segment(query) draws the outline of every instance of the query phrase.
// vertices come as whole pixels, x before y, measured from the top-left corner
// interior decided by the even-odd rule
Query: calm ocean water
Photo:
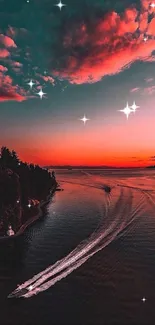
[[[22,235],[16,239],[7,243],[0,243],[0,324],[4,325],[51,324],[73,325],[78,324],[82,325],[115,324],[123,325],[128,324],[155,324],[155,170],[116,170],[80,171],[76,170],[66,171],[56,171],[57,178],[64,190],[63,192],[57,192],[44,212],[44,216]],[[52,268],[36,281],[36,286],[25,299],[8,299],[7,297],[19,284],[23,284],[42,271],[51,266]],[[111,194],[106,194],[103,188],[104,184],[112,186]]]

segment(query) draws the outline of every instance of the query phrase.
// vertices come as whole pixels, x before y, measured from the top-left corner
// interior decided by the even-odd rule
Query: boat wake
[[[133,222],[144,213],[146,198],[150,200],[150,193],[146,195],[144,189],[143,191],[136,189],[134,190],[129,187],[125,187],[121,186],[113,189],[113,191],[106,197],[104,211],[104,217],[98,227],[91,235],[88,239],[82,242],[70,253],[68,255],[47,268],[43,271],[35,275],[30,279],[22,284],[7,297],[21,297],[28,298],[41,292],[46,290],[71,273],[87,261],[88,259],[111,243],[115,240],[124,235],[125,231],[128,231]],[[133,195],[133,191],[135,191],[135,195]],[[152,204],[155,201],[151,201]]]

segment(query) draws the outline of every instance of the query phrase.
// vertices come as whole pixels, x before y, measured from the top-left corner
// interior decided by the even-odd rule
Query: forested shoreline
[[[21,161],[15,151],[11,151],[6,147],[2,147],[0,150],[0,236],[6,235],[9,226],[11,226],[15,233],[16,233],[23,223],[25,222],[31,217],[37,213],[37,207],[41,201],[44,201],[50,193],[53,188],[56,188],[57,184],[54,173],[51,175],[48,170],[37,165],[31,164],[26,163]]]

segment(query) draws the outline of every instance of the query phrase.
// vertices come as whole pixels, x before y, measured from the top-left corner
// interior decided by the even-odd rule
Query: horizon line
[[[139,166],[115,166],[99,165],[91,165],[93,166],[87,165],[73,165],[75,166],[69,165],[47,165],[42,167],[47,168],[56,168],[75,169],[89,168],[90,170],[90,168],[97,169],[101,168],[104,169],[102,168],[109,169],[119,169],[123,168],[124,169],[131,168],[135,169],[136,168],[142,168],[155,167],[155,165]]]

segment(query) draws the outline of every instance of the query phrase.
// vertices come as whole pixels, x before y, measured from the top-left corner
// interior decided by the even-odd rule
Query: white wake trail
[[[23,295],[23,297],[28,298],[41,292],[46,290],[52,286],[57,282],[64,278],[69,274],[86,262],[88,259],[101,250],[106,247],[109,243],[113,241],[119,232],[119,230],[117,230],[115,234],[111,237],[102,245],[91,253],[81,259],[77,261],[75,261],[75,263],[72,267],[72,263],[70,268],[69,266],[68,269],[63,272],[62,273],[51,280],[44,283],[38,287],[37,285],[39,285],[39,281],[38,280],[36,284],[35,282],[35,286],[33,286],[34,290],[28,292],[27,294]],[[50,273],[48,277],[48,278],[51,277]],[[45,281],[44,279],[43,283]]]
[[[47,268],[43,271],[34,276],[30,279],[19,286],[18,285],[18,290],[23,289],[30,285],[32,285],[35,281],[35,285],[32,286],[34,287],[40,283],[40,284],[46,280],[48,278],[54,275],[64,269],[77,260],[90,250],[99,240],[99,238],[97,238],[94,243],[94,241],[90,243],[94,236],[96,239],[97,231],[97,230],[101,230],[99,225],[97,227],[94,232],[93,232],[89,238],[89,239],[84,241],[80,244],[72,251],[65,257],[55,263],[51,266]],[[105,216],[107,216],[110,202],[108,200],[108,204],[105,207]],[[115,225],[115,221],[114,224],[111,225],[104,234],[106,237],[106,232],[108,233],[112,230],[110,229]]]
[[[108,228],[104,234],[101,233],[99,237],[97,238],[92,242],[88,244],[81,250],[75,255],[75,251],[73,251],[70,253],[74,255],[71,257],[67,256],[67,258],[63,259],[59,262],[61,262],[56,268],[54,264],[52,267],[52,271],[51,272],[46,269],[47,273],[39,277],[39,281],[38,279],[33,285],[33,288],[35,288],[44,282],[49,278],[53,276],[70,266],[81,258],[93,248],[103,239],[107,237],[113,230],[114,229],[115,221],[114,221],[109,229]],[[23,288],[26,287],[27,287],[27,282],[25,282]],[[33,279],[29,280],[29,284],[32,284],[32,280]]]
[[[38,287],[37,285],[41,284],[39,282],[39,281],[36,282],[33,290],[28,292],[27,294],[23,295],[23,297],[28,298],[39,293],[48,289],[56,283],[64,278],[78,268],[83,264],[91,257],[104,248],[109,245],[112,241],[116,239],[117,236],[124,228],[123,224],[121,228],[122,229],[116,229],[116,230],[108,239],[104,237],[104,238],[102,233],[98,240],[99,243],[102,239],[104,239],[104,243],[100,243],[102,244],[97,248],[93,250],[94,251],[88,254],[88,255],[77,261],[75,259],[74,265],[71,264],[69,268],[68,266],[68,269],[64,271],[59,275],[48,281],[47,282],[43,281],[44,283]],[[139,210],[139,205],[135,210],[132,215],[132,219],[130,220],[126,226],[130,225],[134,219],[133,218],[137,213],[138,208]],[[46,278],[50,278],[52,273]]]

